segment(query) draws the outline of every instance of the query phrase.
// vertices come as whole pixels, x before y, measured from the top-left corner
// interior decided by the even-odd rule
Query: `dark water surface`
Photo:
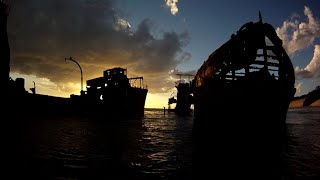
[[[287,124],[288,128],[287,132],[288,140],[287,138],[286,150],[284,154],[287,169],[286,172],[286,176],[291,177],[305,178],[320,179],[320,107],[316,107],[312,108],[305,108],[289,109],[287,116]]]
[[[108,119],[94,119],[86,117],[62,117],[29,119],[24,122],[23,129],[18,138],[19,139],[15,145],[18,149],[17,173],[25,172],[22,176],[34,179],[155,179],[198,179],[192,176],[192,137],[193,117],[180,117],[172,113],[164,114],[163,110],[146,109],[144,119],[131,121],[112,121]],[[314,178],[320,177],[320,108],[302,108],[300,109],[289,109],[287,119],[288,128],[287,133],[287,142],[283,155],[285,159],[285,166],[282,171],[285,179],[309,177]]]

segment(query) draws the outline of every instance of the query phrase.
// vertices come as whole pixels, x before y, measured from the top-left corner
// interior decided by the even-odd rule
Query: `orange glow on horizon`
[[[145,106],[145,108],[158,108],[162,109],[163,107],[168,108],[168,99],[170,95],[171,94],[163,93],[155,93],[157,94],[148,93],[147,96]]]
[[[35,82],[36,88],[36,93],[39,94],[54,96],[61,97],[70,97],[71,94],[80,95],[80,84],[74,83],[70,83],[66,84],[66,89],[62,88],[57,88],[57,85],[49,80],[48,79],[40,78],[30,75],[24,75],[17,73],[12,73],[11,72],[10,77],[15,80],[17,78],[24,78],[25,80],[25,90],[31,93],[30,88],[33,88],[33,81]],[[168,108],[168,99],[170,95],[169,93],[149,93],[149,91],[146,98],[145,107],[146,108],[158,108],[162,109],[163,107]],[[174,108],[174,105],[170,106]],[[85,88],[84,86],[84,90],[86,90]]]

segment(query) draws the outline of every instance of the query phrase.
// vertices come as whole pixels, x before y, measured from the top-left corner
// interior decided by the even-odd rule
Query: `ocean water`
[[[284,174],[288,177],[309,178],[316,179],[320,179],[320,107],[311,107],[307,108],[297,108],[288,110],[287,119],[287,138],[286,149],[284,152],[284,156],[286,164],[286,169]]]
[[[192,172],[192,134],[193,116],[181,117],[173,113],[165,112],[161,109],[146,109],[144,117],[138,120],[126,121],[118,121],[106,119],[94,119],[86,117],[72,116],[29,119],[24,122],[14,144],[16,148],[15,155],[12,159],[16,174],[12,174],[12,177],[17,176],[34,179],[161,179],[197,179]],[[287,116],[287,138],[283,155],[285,161],[282,171],[283,179],[302,178],[320,178],[320,107],[289,109]]]

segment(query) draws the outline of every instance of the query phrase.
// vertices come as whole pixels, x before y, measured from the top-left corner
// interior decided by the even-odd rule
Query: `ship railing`
[[[145,85],[143,77],[131,77],[133,78],[128,78],[129,80],[129,82],[131,86],[132,87],[144,89],[147,89],[147,85]],[[136,81],[139,80],[138,82]]]

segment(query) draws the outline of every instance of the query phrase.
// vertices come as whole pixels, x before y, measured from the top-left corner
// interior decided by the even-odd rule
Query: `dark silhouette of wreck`
[[[7,33],[7,25],[8,7],[6,3],[0,1],[0,75],[0,82],[1,86],[0,91],[3,101],[4,112],[8,112],[10,116],[17,119],[21,116],[29,117],[34,115],[38,116],[49,117],[54,115],[77,114],[101,115],[102,114],[106,117],[118,117],[139,117],[143,116],[146,97],[148,91],[143,84],[143,77],[131,78],[127,78],[127,69],[118,67],[104,71],[104,76],[87,81],[87,92],[81,89],[80,96],[75,95],[71,95],[70,98],[57,97],[48,95],[36,94],[35,81],[34,83],[34,87],[30,89],[32,94],[25,90],[25,80],[22,78],[16,78],[15,80],[10,77],[10,50]],[[141,83],[137,86],[136,79]],[[15,111],[9,113],[10,110]]]
[[[1,89],[0,87],[1,94],[2,96],[6,94],[8,91],[9,82],[10,62],[10,51],[7,33],[7,23],[8,9],[7,5],[3,2],[0,2],[0,49],[0,77]]]
[[[282,46],[282,42],[271,25],[262,21],[260,13],[260,21],[255,23],[251,22],[245,24],[225,43],[211,54],[197,72],[194,81],[194,132],[195,136],[194,157],[195,175],[202,175],[214,174],[225,179],[232,176],[261,179],[277,179],[280,175],[282,141],[284,137],[286,116],[289,104],[293,98],[295,93],[294,85],[295,81],[294,70],[290,59]],[[203,165],[203,161],[209,162]]]
[[[117,68],[108,69],[103,72],[103,76],[89,80],[87,80],[87,91],[82,93],[81,96],[71,96],[72,104],[74,105],[73,108],[80,109],[89,110],[90,113],[94,113],[97,115],[104,115],[117,117],[130,116],[140,117],[144,115],[144,110],[145,102],[148,90],[144,84],[143,77],[127,78],[127,69],[116,67]]]
[[[182,81],[181,76],[193,76],[195,75],[185,74],[176,74],[180,76],[180,79],[177,83],[176,81],[177,94],[177,98],[171,97],[168,100],[168,110],[169,112],[172,111],[179,115],[185,116],[186,115],[191,115],[192,113],[191,105],[193,104],[193,81],[186,82]],[[176,104],[176,107],[173,109],[171,109],[171,104]]]

